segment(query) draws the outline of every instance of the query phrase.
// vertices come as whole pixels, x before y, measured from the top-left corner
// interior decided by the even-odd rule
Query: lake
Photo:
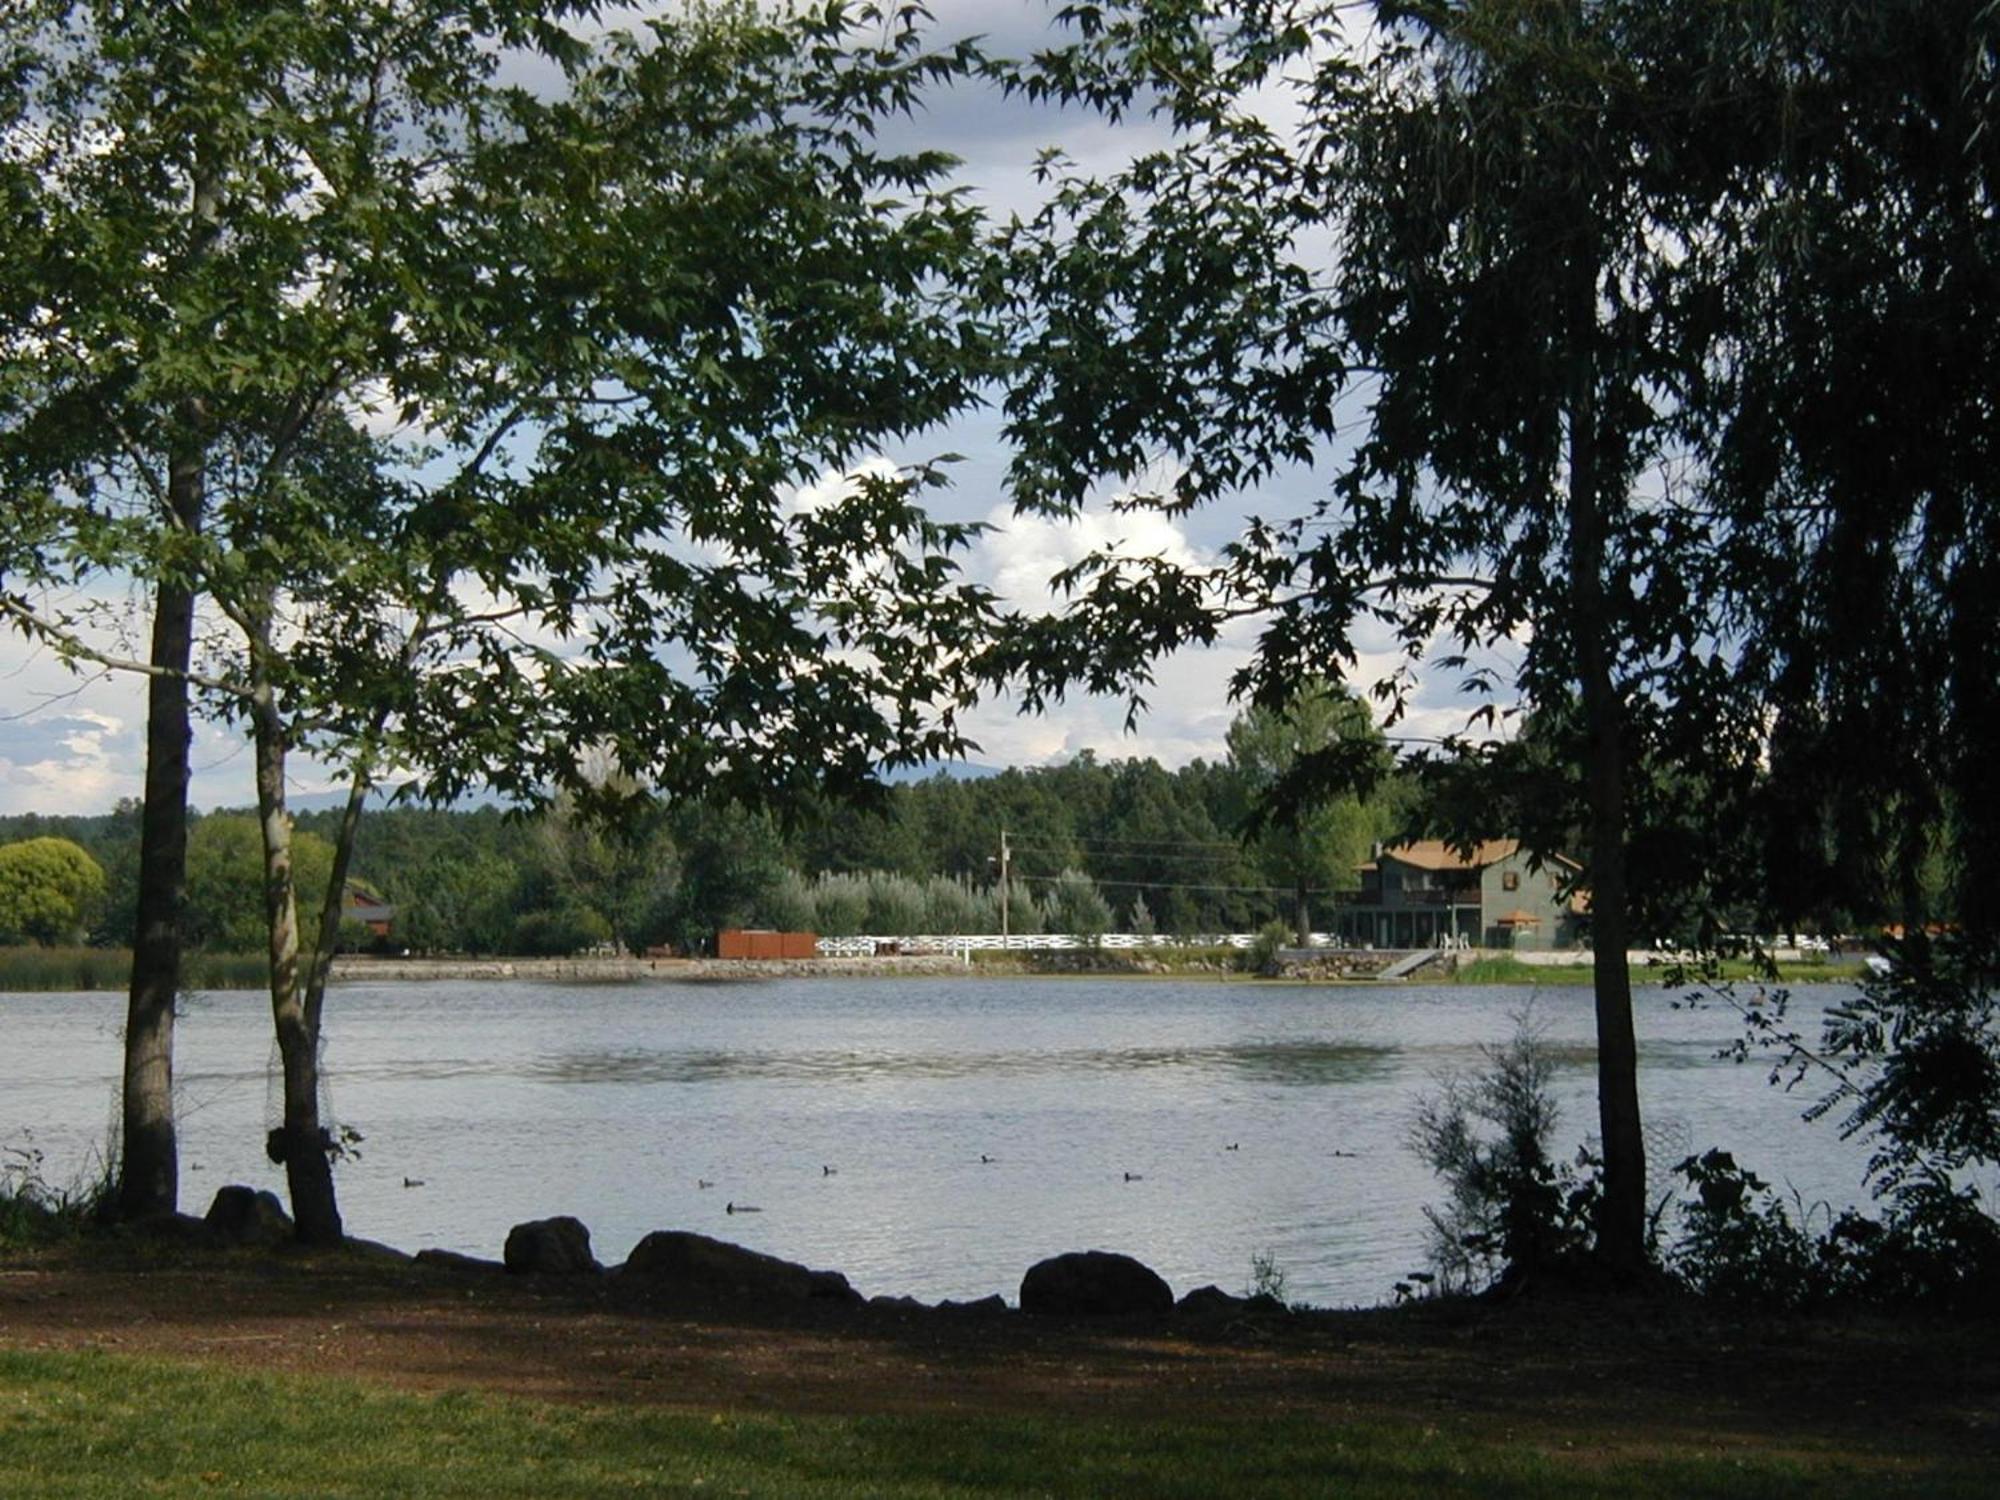
[[[1474,1070],[1527,1003],[1557,1050],[1564,1152],[1595,1132],[1591,1002],[1587,987],[1262,986],[1203,982],[965,977],[553,986],[523,981],[338,985],[328,996],[326,1058],[334,1117],[364,1134],[360,1158],[337,1169],[348,1231],[410,1250],[433,1246],[496,1258],[513,1222],[567,1212],[583,1219],[607,1265],[654,1228],[692,1229],[846,1274],[864,1294],[1015,1298],[1022,1273],[1039,1257],[1076,1248],[1118,1249],[1147,1261],[1180,1293],[1208,1281],[1241,1292],[1264,1254],[1286,1275],[1286,1296],[1328,1306],[1386,1302],[1397,1277],[1422,1266],[1422,1205],[1440,1194],[1406,1143],[1412,1111],[1441,1073]],[[1768,1087],[1764,1067],[1715,1060],[1738,1028],[1727,1008],[1675,1009],[1660,989],[1640,990],[1641,1092],[1655,1177],[1691,1151],[1716,1145],[1808,1202],[1860,1200],[1861,1147],[1798,1117],[1807,1098]],[[0,995],[0,1148],[41,1150],[44,1178],[60,1186],[85,1171],[116,1119],[122,994]],[[262,995],[217,992],[189,998],[177,1033],[183,1208],[199,1214],[224,1182],[284,1188],[260,1149],[279,1107],[268,1011]],[[1794,1016],[1815,1033],[1820,1009],[1854,992],[1826,985],[1797,992]]]

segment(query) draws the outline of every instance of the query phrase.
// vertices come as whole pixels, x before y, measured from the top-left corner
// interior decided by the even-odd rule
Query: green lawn
[[[1593,967],[1588,963],[1565,965],[1537,965],[1506,954],[1474,959],[1457,970],[1453,981],[1460,984],[1589,985],[1593,979]],[[1864,968],[1859,958],[1777,964],[1778,983],[1855,982],[1863,976]],[[1765,971],[1747,959],[1730,959],[1721,964],[1721,978],[1733,983],[1755,985],[1773,982]],[[1665,969],[1635,967],[1631,973],[1635,983],[1659,982],[1665,978]]]
[[[1980,1497],[1993,1493],[1993,1475],[1953,1459],[1857,1460],[1783,1447],[1670,1457],[1604,1458],[1601,1445],[1579,1440],[1574,1451],[1543,1452],[1492,1432],[1447,1432],[1428,1425],[1346,1426],[1292,1419],[1167,1424],[1070,1418],[681,1416],[649,1410],[572,1408],[471,1395],[418,1396],[305,1377],[246,1376],[108,1355],[0,1351],[0,1495],[30,1497],[168,1496],[553,1497],[646,1493],[771,1497],[1214,1496],[1815,1496],[1902,1494]]]

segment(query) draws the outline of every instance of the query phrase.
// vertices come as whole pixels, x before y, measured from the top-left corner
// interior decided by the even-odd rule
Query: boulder
[[[1004,1299],[998,1293],[968,1301],[944,1300],[937,1304],[937,1312],[969,1317],[989,1317],[1006,1314],[1010,1310]]]
[[[1111,1252],[1087,1251],[1054,1256],[1031,1267],[1024,1277],[1020,1291],[1020,1308],[1025,1313],[1076,1316],[1109,1316],[1170,1311],[1175,1299],[1166,1281],[1133,1257]]]
[[[737,1245],[687,1231],[657,1231],[642,1238],[619,1271],[622,1278],[645,1281],[662,1290],[734,1297],[797,1300],[821,1299],[858,1304],[863,1300],[839,1272],[818,1271]]]
[[[1178,1301],[1175,1309],[1178,1313],[1196,1316],[1224,1315],[1233,1313],[1246,1306],[1246,1299],[1226,1292],[1211,1283],[1189,1292]]]
[[[503,1272],[506,1268],[502,1263],[439,1248],[427,1248],[416,1252],[414,1259],[417,1264],[455,1271],[490,1272]]]
[[[1192,1290],[1180,1299],[1175,1308],[1177,1313],[1196,1317],[1246,1314],[1267,1315],[1281,1315],[1287,1311],[1285,1305],[1276,1298],[1264,1293],[1242,1296],[1231,1294],[1213,1284]]]
[[[535,1273],[573,1275],[599,1272],[603,1269],[591,1253],[589,1231],[579,1220],[567,1215],[515,1225],[509,1232],[504,1249],[505,1270],[518,1274]]]
[[[274,1193],[242,1185],[228,1185],[217,1190],[205,1219],[207,1226],[222,1242],[241,1245],[271,1245],[290,1240],[295,1226]]]

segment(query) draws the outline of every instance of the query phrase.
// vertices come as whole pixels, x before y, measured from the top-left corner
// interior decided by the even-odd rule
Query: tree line
[[[651,803],[607,820],[570,798],[537,810],[376,808],[358,820],[350,867],[357,886],[394,909],[393,946],[426,953],[556,954],[607,943],[633,953],[661,944],[699,953],[723,926],[774,926],[835,935],[998,932],[1001,838],[1007,839],[1011,931],[1237,932],[1298,916],[1298,891],[1317,897],[1353,888],[1372,846],[1403,825],[1414,783],[1392,775],[1372,793],[1319,808],[1306,829],[1251,830],[1258,794],[1290,757],[1289,739],[1316,745],[1336,731],[1329,705],[1339,705],[1343,725],[1387,753],[1360,705],[1324,684],[1288,713],[1245,712],[1231,729],[1229,755],[1169,771],[1152,759],[1102,760],[1087,752],[1065,765],[962,778],[944,774],[888,786],[867,804],[802,799],[778,813],[714,800]],[[262,864],[254,815],[223,810],[193,819],[188,842],[187,941],[202,948],[254,951],[263,945]],[[6,844],[58,837],[85,851],[104,872],[105,885],[72,935],[110,946],[131,946],[136,899],[140,807],[128,802],[108,816],[0,818],[0,865]],[[295,812],[293,846],[304,879],[325,881],[344,811]],[[344,946],[366,946],[364,936],[349,930]]]

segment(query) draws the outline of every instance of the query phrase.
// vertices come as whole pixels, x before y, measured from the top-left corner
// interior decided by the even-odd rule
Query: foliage
[[[1334,685],[1311,679],[1280,709],[1252,706],[1233,720],[1227,735],[1228,758],[1246,797],[1242,823],[1267,880],[1296,894],[1295,929],[1300,945],[1308,944],[1312,928],[1309,901],[1314,893],[1354,889],[1371,844],[1388,831],[1382,811],[1369,797],[1386,772],[1389,758],[1382,736],[1364,704]]]
[[[305,893],[323,935],[302,945],[286,804],[287,756],[309,752],[343,769],[359,793],[388,775],[441,799],[483,782],[535,801],[559,786],[618,801],[641,774],[655,789],[765,799],[870,786],[881,768],[955,754],[968,640],[988,607],[952,561],[972,528],[932,521],[919,502],[942,472],[882,464],[877,451],[965,410],[989,364],[990,335],[959,293],[977,247],[977,218],[945,183],[946,157],[881,150],[871,137],[932,82],[963,74],[970,55],[927,53],[912,14],[874,7],[697,7],[605,34],[590,3],[477,4],[441,0],[165,9],[107,0],[28,0],[1,12],[0,484],[14,521],[0,547],[0,614],[74,664],[153,673],[144,910],[128,1046],[150,1085],[127,1090],[128,1144],[172,1194],[172,1127],[164,1106],[185,789],[186,680],[252,740],[287,1134],[313,1142],[320,1012],[353,819],[336,838],[331,880]],[[74,586],[110,571],[156,589],[154,659],[130,661]],[[694,879],[704,911],[647,917],[703,924],[739,899],[727,880]],[[338,1219],[300,1206],[302,1143],[288,1160],[301,1236],[338,1239]],[[221,624],[190,675],[187,636],[198,592]],[[516,87],[502,68],[529,60],[546,69],[543,88]],[[622,778],[590,776],[579,748],[597,749]]]
[[[1551,1157],[1551,1140],[1560,1117],[1549,1091],[1555,1061],[1532,1017],[1522,1014],[1508,1043],[1483,1049],[1485,1066],[1476,1076],[1441,1078],[1439,1092],[1421,1101],[1411,1128],[1411,1145],[1445,1184],[1446,1205],[1424,1209],[1430,1229],[1428,1255],[1443,1291],[1461,1292],[1520,1281],[1590,1248],[1596,1184],[1589,1155],[1580,1153],[1573,1168]]]
[[[584,907],[565,906],[554,910],[537,910],[523,913],[515,920],[509,952],[530,956],[571,956],[587,949],[610,943],[613,936],[609,922],[596,912]]]
[[[1821,1251],[1830,1241],[1816,1243],[1799,1213],[1793,1213],[1760,1177],[1739,1167],[1729,1152],[1714,1148],[1682,1161],[1674,1170],[1696,1194],[1682,1204],[1681,1228],[1666,1257],[1669,1270],[1702,1296],[1780,1308],[1800,1307],[1828,1292],[1828,1267]]]
[[[1989,411],[1995,264],[1992,4],[1576,4],[1131,3],[1073,6],[1074,39],[1012,75],[1022,92],[1169,123],[1173,142],[1104,177],[1052,155],[1046,207],[1005,237],[1006,285],[1022,348],[1006,399],[1019,504],[1071,515],[1095,492],[1167,512],[1279,490],[1307,463],[1330,471],[1309,508],[1252,518],[1212,563],[1099,552],[1065,571],[1066,614],[1021,622],[1002,658],[1037,707],[1077,685],[1145,696],[1160,658],[1254,617],[1262,631],[1233,688],[1265,709],[1394,642],[1403,656],[1371,686],[1398,719],[1431,666],[1496,697],[1475,728],[1517,708],[1544,717],[1562,776],[1539,779],[1528,835],[1573,828],[1591,894],[1605,1179],[1599,1253],[1629,1273],[1643,1262],[1645,1164],[1625,953],[1633,922],[1732,897],[1754,830],[1821,829],[1784,812],[1822,800],[1877,844],[1903,834],[1895,864],[1913,883],[1943,812],[1989,833],[1995,801],[1980,783],[2000,675],[2000,509],[1993,502]],[[2000,879],[1960,880],[1963,910],[1996,900]],[[1966,858],[1994,858],[2000,836],[1958,839]],[[1275,88],[1292,107],[1280,131],[1264,103]]]
[[[1821,1091],[1804,1112],[1808,1119],[1834,1118],[1842,1135],[1871,1142],[1866,1182],[1880,1209],[1876,1218],[1850,1207],[1816,1236],[1724,1152],[1684,1161],[1679,1172],[1699,1194],[1686,1205],[1686,1231],[1675,1255],[1679,1273],[1699,1288],[1779,1300],[1850,1298],[1989,1306],[2000,1293],[2000,1226],[1988,1199],[2000,1161],[2000,957],[1990,936],[1915,933],[1883,942],[1887,965],[1864,980],[1859,997],[1828,1009],[1819,1038],[1809,1041],[1788,1022],[1789,997],[1780,990],[1756,1005],[1738,1002],[1726,985],[1712,990],[1744,1016],[1745,1033],[1729,1051],[1740,1059],[1761,1051],[1772,1058],[1771,1081],[1795,1088],[1815,1080]]]
[[[1260,928],[1247,948],[1243,949],[1238,956],[1239,965],[1247,972],[1265,976],[1275,975],[1278,971],[1280,953],[1292,943],[1293,932],[1284,922],[1272,921]]]
[[[267,949],[268,935],[265,896],[265,849],[257,819],[245,814],[214,813],[200,818],[192,824],[188,844],[188,892],[184,932],[191,947],[231,953],[257,953]],[[303,890],[325,891],[334,863],[334,849],[315,834],[301,830],[293,836],[294,880]]]
[[[2000,1228],[1975,1191],[1935,1177],[1905,1185],[1875,1218],[1853,1207],[1836,1214],[1782,1199],[1754,1174],[1738,1167],[1729,1152],[1714,1149],[1680,1163],[1676,1171],[1696,1192],[1682,1203],[1680,1232],[1669,1249],[1667,1268],[1701,1295],[1766,1307],[1789,1308],[1853,1301],[1989,1312],[2000,1306]]]
[[[1252,1252],[1250,1277],[1246,1289],[1246,1297],[1268,1297],[1280,1303],[1285,1302],[1288,1277],[1278,1261],[1275,1251],[1267,1248]]]
[[[85,850],[67,839],[44,837],[0,845],[0,944],[27,941],[48,945],[77,941],[91,928],[108,889],[104,870]]]
[[[1113,914],[1110,906],[1089,876],[1080,870],[1064,869],[1050,887],[1042,905],[1044,922],[1049,931],[1074,935],[1092,947],[1112,927]]]
[[[0,1147],[0,1250],[75,1238],[103,1218],[113,1198],[114,1181],[109,1167],[101,1157],[95,1178],[86,1175],[66,1189],[50,1185],[43,1176],[44,1154],[34,1143],[32,1133],[24,1132],[20,1143]]]

